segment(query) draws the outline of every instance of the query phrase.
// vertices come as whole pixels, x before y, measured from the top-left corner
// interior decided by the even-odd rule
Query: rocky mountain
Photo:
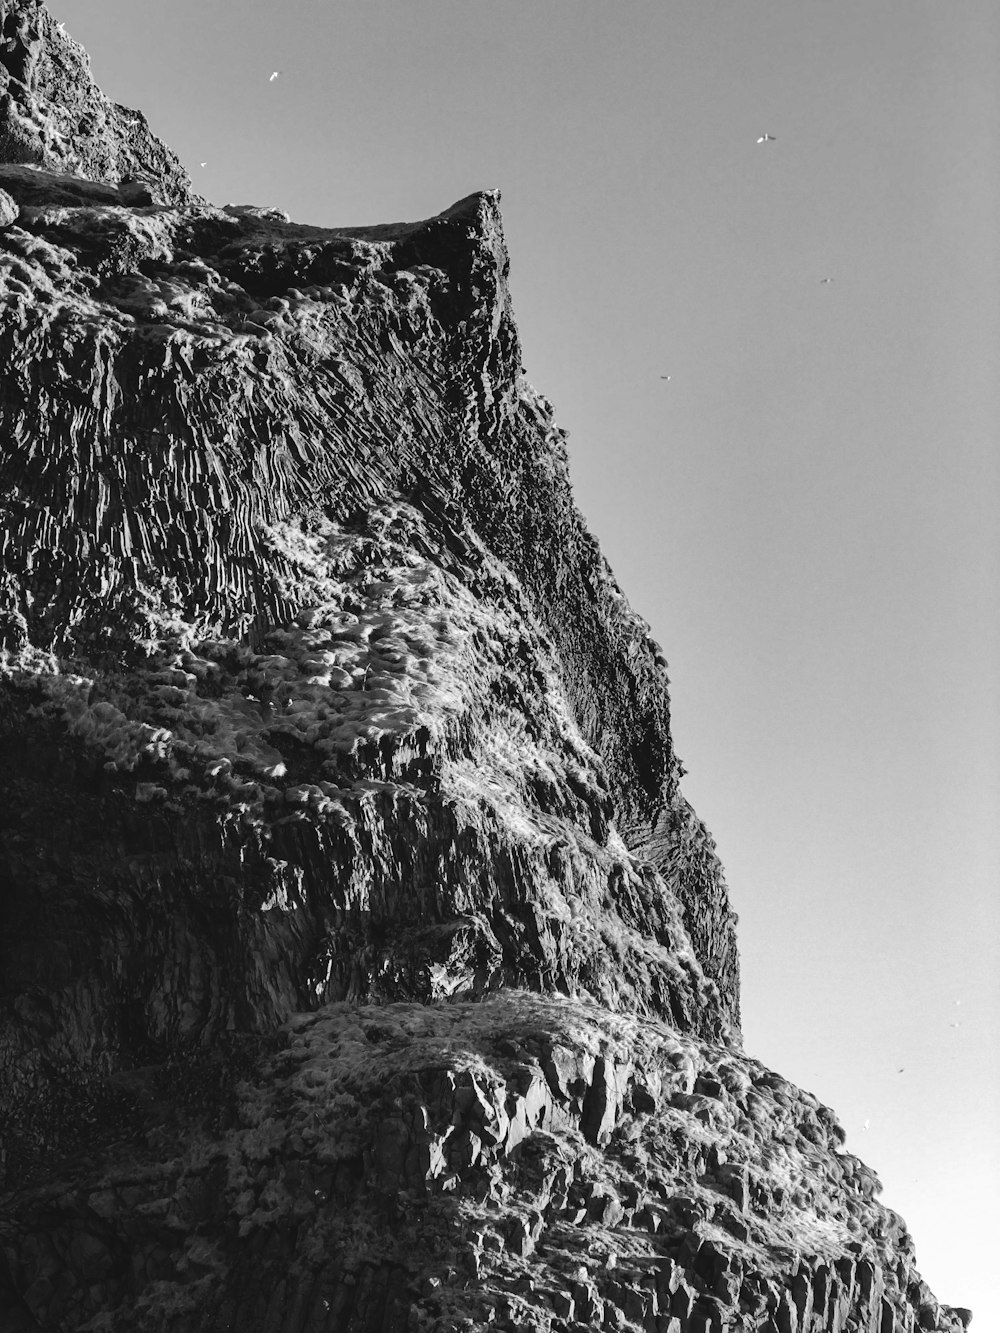
[[[92,84],[86,55],[37,0],[0,0],[0,936],[0,1329],[279,1333],[604,1329],[656,1333],[961,1330],[970,1314],[938,1305],[915,1269],[912,1240],[827,1108],[743,1052],[735,924],[714,843],[680,791],[663,654],[622,593],[572,500],[564,436],[522,367],[497,195],[478,194],[425,222],[339,230],[296,224],[275,210],[207,204],[139,114],[114,105]]]

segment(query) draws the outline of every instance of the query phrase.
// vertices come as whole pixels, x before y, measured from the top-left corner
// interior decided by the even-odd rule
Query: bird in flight
[[[275,70],[269,77],[269,81],[274,82],[279,76],[281,71]]]
[[[756,140],[757,144],[763,144],[763,143],[775,141],[775,136],[765,133]]]
[[[662,381],[663,380],[669,381],[672,377],[668,375],[661,375],[660,377]]]
[[[820,284],[826,284],[831,283],[835,280],[831,277],[825,277],[820,280]]]

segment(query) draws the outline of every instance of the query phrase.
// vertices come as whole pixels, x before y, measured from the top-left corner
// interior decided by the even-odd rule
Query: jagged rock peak
[[[39,0],[0,0],[0,162],[35,166],[123,188],[125,194],[147,191],[151,202],[182,204],[199,201],[180,161],[150,130],[142,113],[111,102],[93,81],[88,55]]]

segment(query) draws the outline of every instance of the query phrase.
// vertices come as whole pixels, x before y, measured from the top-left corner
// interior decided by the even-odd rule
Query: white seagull
[[[775,136],[765,133],[756,140],[756,144],[763,144],[763,143],[775,141]]]
[[[275,70],[269,77],[269,81],[274,82],[279,76],[281,71]]]

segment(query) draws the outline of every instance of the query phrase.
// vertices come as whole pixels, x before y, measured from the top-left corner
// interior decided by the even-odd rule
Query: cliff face
[[[41,0],[0,0],[0,160],[42,166],[104,184],[105,202],[117,202],[117,192],[135,202],[189,203],[199,201],[178,158],[150,132],[143,113],[112,103],[92,81],[87,54],[50,15]],[[64,180],[65,199],[73,202],[75,181]],[[53,203],[61,196],[51,186],[44,196]]]
[[[525,379],[506,286],[507,260],[496,196],[476,195],[428,222],[346,230],[298,226],[273,210],[208,206],[137,114],[112,105],[90,82],[85,56],[37,2],[0,3],[5,90],[0,109],[0,796],[0,1313],[10,1329],[265,1330],[528,1328],[864,1330],[959,1329],[965,1316],[938,1307],[915,1271],[910,1240],[827,1110],[741,1052],[735,927],[713,842],[679,790],[663,655],[627,602],[571,500],[564,441],[549,404]]]

